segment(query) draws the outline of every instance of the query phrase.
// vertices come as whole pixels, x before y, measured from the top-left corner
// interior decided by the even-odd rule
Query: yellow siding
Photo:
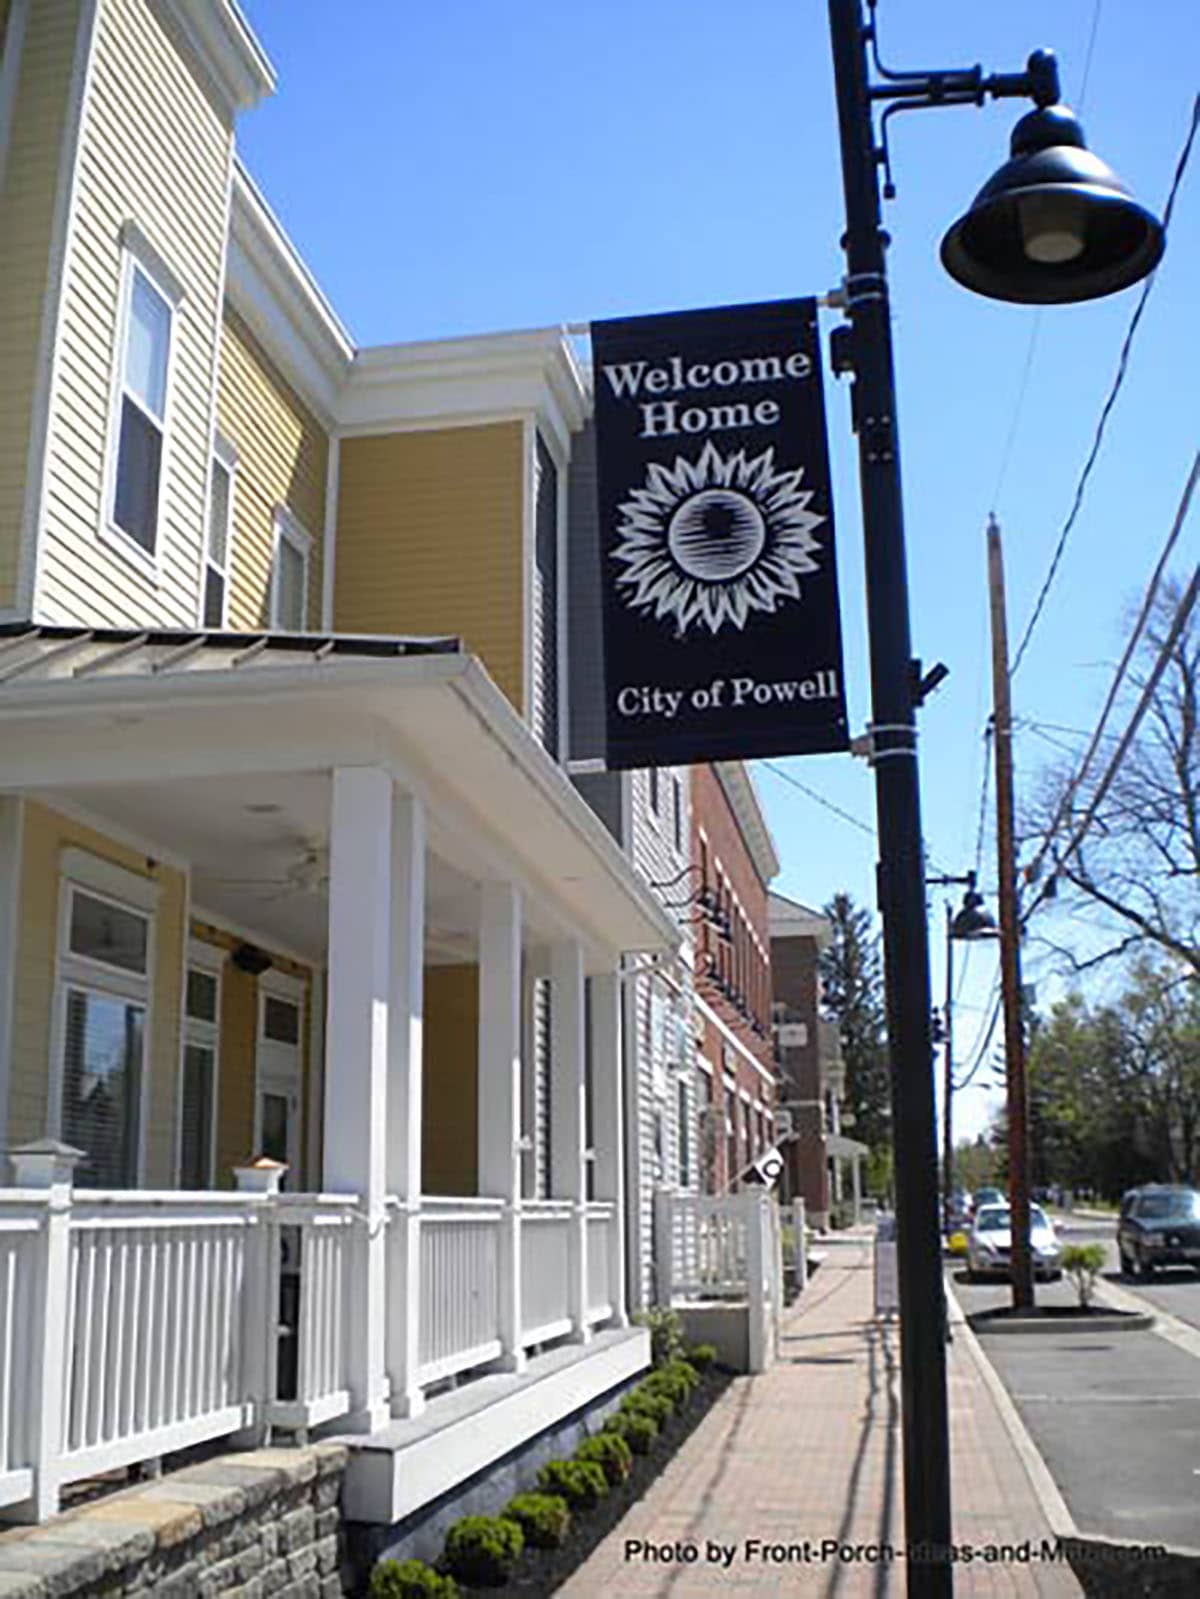
[[[55,976],[61,852],[74,846],[159,883],[160,892],[154,930],[151,1017],[147,1056],[149,1084],[144,1173],[145,1186],[164,1187],[174,1182],[185,883],[182,873],[161,864],[148,869],[146,857],[35,802],[26,804],[23,830],[19,933],[16,968],[9,1136],[14,1145],[47,1135],[51,1021]]]
[[[252,630],[267,624],[275,510],[285,504],[313,539],[308,589],[308,625],[321,625],[322,555],[328,439],[321,427],[272,364],[246,326],[227,305],[222,333],[218,393],[218,427],[237,448],[229,618],[233,628]]]
[[[428,967],[425,972],[424,1019],[422,1187],[427,1193],[472,1196],[478,1189],[477,1133],[478,1023],[478,967],[472,966]]]
[[[139,621],[192,625],[198,615],[213,392],[232,142],[231,128],[207,97],[155,14],[151,0],[101,0],[81,145],[59,350],[58,389],[51,438],[45,540],[38,595],[39,614],[59,620],[116,625]],[[129,220],[137,224],[183,287],[184,296],[175,320],[157,583],[151,583],[133,564],[99,542],[121,266],[120,229]],[[55,3],[33,11],[63,9]]]
[[[519,422],[344,439],[340,447],[334,626],[345,631],[460,635],[512,701],[523,713],[523,432]]]
[[[258,980],[226,961],[221,970],[221,1012],[219,1022],[219,1065],[215,1183],[220,1189],[234,1186],[233,1169],[258,1156],[254,1146],[255,1098],[258,1013]],[[313,1179],[304,1168],[309,1109],[310,1035],[312,971],[278,955],[271,955],[274,969],[305,982],[301,1041],[302,1113],[301,1138],[302,1170],[289,1176],[288,1184],[291,1189],[307,1188]],[[229,951],[243,940],[203,923],[192,923],[192,937]],[[260,946],[270,955],[269,944]]]
[[[35,4],[29,9],[5,180],[0,190],[0,241],[3,269],[0,273],[0,608],[14,605],[39,340],[42,331],[60,153],[66,119],[80,6],[78,0],[59,0],[54,4]],[[0,0],[0,34],[9,1]]]

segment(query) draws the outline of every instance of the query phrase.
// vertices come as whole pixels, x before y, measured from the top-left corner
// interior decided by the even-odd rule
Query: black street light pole
[[[1121,288],[1152,270],[1163,250],[1162,228],[1086,148],[1080,124],[1061,106],[1055,58],[1037,51],[1023,73],[984,77],[981,69],[891,73],[874,60],[882,82],[871,83],[867,49],[875,43],[874,22],[864,24],[861,0],[828,0],[846,212],[844,301],[850,324],[835,333],[833,369],[853,373],[852,418],[858,436],[865,550],[878,841],[878,898],[883,920],[886,1009],[891,1071],[900,1319],[905,1519],[909,1595],[945,1599],[952,1594],[949,1450],[928,953],[915,717],[924,690],[911,648],[891,333],[878,172],[883,164],[891,184],[886,139],[888,116],[902,109],[983,103],[986,97],[1030,97],[1038,108],[1022,119],[1012,137],[1012,160],[992,179],[943,243],[943,263],[964,285],[994,297],[1041,303],[1089,298]],[[891,101],[881,120],[882,144],[876,141],[872,106]]]

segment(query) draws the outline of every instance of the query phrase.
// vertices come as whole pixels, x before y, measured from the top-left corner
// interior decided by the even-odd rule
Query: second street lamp
[[[888,170],[887,122],[896,110],[983,103],[987,97],[1031,97],[1041,113],[1055,108],[1060,89],[1053,56],[1039,51],[1022,73],[984,76],[981,67],[933,72],[890,72],[879,63],[873,22],[864,21],[863,0],[828,0],[846,214],[844,302],[850,325],[837,331],[834,370],[853,373],[852,413],[858,440],[864,533],[879,861],[878,893],[883,922],[887,1025],[891,1063],[900,1317],[905,1523],[908,1593],[942,1599],[952,1593],[949,1451],[930,1011],[930,984],[915,718],[922,691],[911,647],[888,288],[879,181],[880,166]],[[1125,286],[1152,269],[1162,251],[1162,226],[1138,207],[1139,227],[1120,200],[1133,204],[1118,183],[1090,182],[1066,159],[1020,170],[992,194],[985,188],[955,237],[978,270],[957,273],[968,286],[988,294],[1033,303],[1087,299]],[[1041,119],[1031,137],[1038,149],[1016,154],[1045,158],[1069,112]],[[877,140],[873,107],[888,101]],[[1083,151],[1080,131],[1064,149]],[[880,80],[872,83],[868,49]]]

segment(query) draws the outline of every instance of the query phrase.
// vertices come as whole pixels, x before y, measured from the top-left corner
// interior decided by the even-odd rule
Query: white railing
[[[421,1202],[420,1253],[420,1290],[418,1380],[423,1385],[494,1360],[502,1352],[499,1334],[499,1248],[503,1203],[497,1200],[466,1198],[444,1199],[424,1198]]]
[[[524,1201],[521,1212],[521,1312],[522,1340],[525,1345],[547,1341],[572,1331],[569,1291],[571,1229],[575,1213],[572,1203],[552,1200]]]
[[[587,1208],[587,1312],[589,1321],[605,1320],[612,1312],[612,1303],[609,1279],[610,1251],[610,1233],[615,1221],[615,1206],[610,1202],[590,1202]]]
[[[27,1194],[13,1190],[0,1218],[0,1506],[27,1500],[32,1492],[36,1460],[31,1427],[31,1378],[38,1337],[36,1302],[38,1264],[44,1252],[41,1238],[44,1215],[44,1195],[39,1192]]]
[[[139,1195],[76,1191],[70,1214],[64,1384],[59,1480],[63,1483],[226,1434],[249,1424],[253,1418],[244,1357],[243,1319],[250,1231],[260,1222],[254,1204],[241,1195]]]
[[[745,1303],[749,1371],[762,1371],[774,1356],[782,1301],[781,1235],[776,1200],[757,1186],[735,1195],[716,1197],[660,1193],[655,1196],[656,1291],[659,1304],[666,1306],[715,1299]]]
[[[267,1408],[270,1422],[301,1432],[348,1412],[351,1406],[347,1367],[347,1299],[356,1213],[354,1203],[343,1196],[280,1194],[270,1209],[272,1276],[281,1286],[280,1321],[290,1345],[286,1365],[281,1357],[282,1343],[271,1346],[276,1370],[267,1390],[276,1395]]]

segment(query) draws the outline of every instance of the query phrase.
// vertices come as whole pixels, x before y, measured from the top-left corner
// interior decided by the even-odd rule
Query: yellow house
[[[203,1440],[275,1426],[336,1428],[359,1441],[347,1491],[355,1519],[393,1523],[563,1416],[598,1401],[648,1361],[647,1336],[626,1317],[622,1019],[627,955],[671,953],[679,930],[559,764],[566,734],[564,559],[566,468],[588,406],[586,380],[562,331],[365,350],[355,347],[235,156],[235,118],[273,89],[271,66],[231,0],[0,0],[0,1126],[16,1185],[0,1191],[0,1396],[0,1510],[48,1515],[64,1483]],[[434,1440],[415,1418],[464,1372],[503,1375]],[[503,1400],[504,1428],[478,1421]],[[161,1375],[191,1361],[182,1385]]]

